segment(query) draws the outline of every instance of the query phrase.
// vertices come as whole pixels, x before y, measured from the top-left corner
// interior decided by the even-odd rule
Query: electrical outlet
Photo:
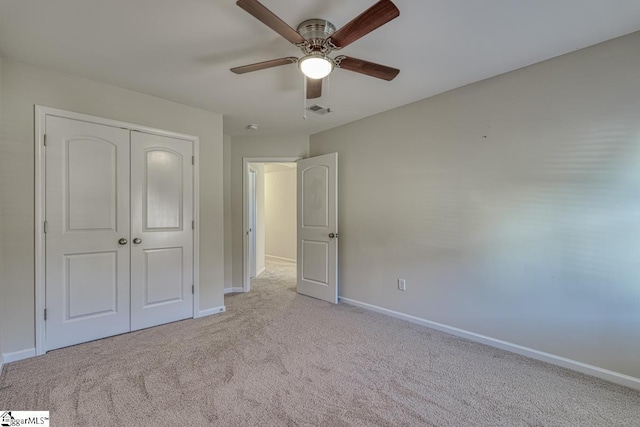
[[[398,279],[398,290],[402,291],[406,291],[406,283],[405,279]]]

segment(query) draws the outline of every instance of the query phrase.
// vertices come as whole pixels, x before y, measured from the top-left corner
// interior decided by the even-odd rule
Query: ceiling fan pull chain
[[[330,113],[331,111],[331,100],[330,79],[331,79],[329,74],[326,78],[326,94],[327,112]]]

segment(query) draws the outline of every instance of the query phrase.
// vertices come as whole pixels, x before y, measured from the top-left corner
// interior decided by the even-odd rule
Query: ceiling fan
[[[241,74],[293,63],[297,63],[300,69],[307,78],[307,99],[320,98],[322,91],[322,79],[331,73],[335,67],[390,81],[396,77],[400,70],[398,69],[351,57],[341,55],[331,58],[327,55],[333,51],[341,49],[399,16],[399,9],[389,0],[381,0],[338,30],[328,21],[321,19],[310,19],[299,24],[296,31],[257,0],[238,0],[236,4],[302,50],[304,56],[299,59],[295,57],[287,57],[231,68],[234,73]]]

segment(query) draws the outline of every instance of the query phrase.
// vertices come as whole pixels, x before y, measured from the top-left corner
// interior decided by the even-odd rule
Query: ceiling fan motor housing
[[[298,25],[297,32],[307,41],[300,47],[304,53],[309,54],[315,52],[320,52],[326,54],[330,51],[325,44],[325,40],[333,34],[336,30],[335,26],[327,20],[321,19],[311,19],[305,21]]]

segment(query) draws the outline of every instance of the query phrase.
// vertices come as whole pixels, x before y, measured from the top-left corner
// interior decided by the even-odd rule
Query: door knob
[[[328,237],[331,239],[336,238],[338,238],[338,233],[329,233]]]
[[[118,242],[121,245],[126,245],[128,242],[128,240],[124,238],[120,238]]]
[[[135,244],[139,244],[142,243],[142,239],[136,237],[136,238],[133,239],[133,243]]]

